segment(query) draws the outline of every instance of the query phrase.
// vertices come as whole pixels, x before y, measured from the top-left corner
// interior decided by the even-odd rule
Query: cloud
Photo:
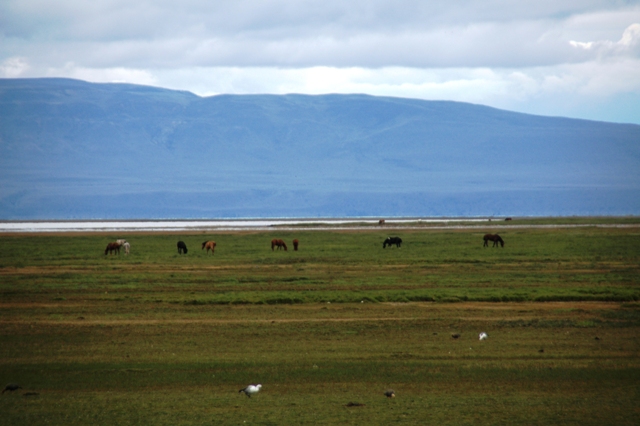
[[[7,78],[12,78],[19,77],[29,70],[29,66],[25,59],[20,57],[13,57],[5,59],[0,66],[0,76]]]
[[[597,41],[581,42],[572,40],[568,43],[575,48],[594,53],[597,57],[626,56],[640,57],[640,23],[634,23],[626,28],[623,33],[621,38],[616,42],[607,40]]]
[[[16,49],[10,56],[27,56],[31,62],[39,61],[58,66],[71,61],[85,67],[179,68],[188,66],[363,67],[505,67],[538,66],[581,61],[586,57],[568,42],[582,36],[602,35],[603,21],[611,29],[607,34],[632,19],[640,23],[640,5],[623,5],[614,7],[606,0],[541,0],[534,3],[491,0],[484,2],[462,0],[453,5],[437,1],[402,0],[390,1],[376,0],[347,2],[335,0],[290,0],[215,2],[200,0],[171,1],[77,0],[5,0],[0,7],[0,27],[5,47],[0,52]],[[589,20],[592,26],[579,26]]]

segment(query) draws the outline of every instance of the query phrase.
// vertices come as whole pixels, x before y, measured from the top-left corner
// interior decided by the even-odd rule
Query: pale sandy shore
[[[45,233],[140,232],[175,232],[238,231],[301,230],[320,230],[341,229],[346,230],[379,229],[421,229],[427,227],[431,229],[500,229],[505,227],[514,228],[546,228],[594,226],[612,228],[639,227],[640,224],[557,224],[559,225],[505,223],[504,219],[496,218],[408,218],[386,219],[384,225],[379,225],[379,219],[369,218],[349,218],[305,219],[293,218],[291,219],[253,219],[219,220],[114,220],[102,221],[98,220],[74,221],[0,221],[0,234],[23,233]]]
[[[280,229],[291,227],[297,229],[305,228],[316,229],[339,226],[356,227],[378,225],[379,219],[367,218],[342,218],[338,219],[330,218],[308,219],[298,218],[290,219],[248,219],[226,220],[149,220],[65,221],[0,221],[0,233],[17,232],[21,233],[30,232],[40,233],[51,232],[78,232],[129,231],[157,232],[166,231],[233,230],[266,230],[276,227]],[[400,218],[398,219],[386,220],[385,226],[404,225],[413,223],[438,224],[443,224],[462,221],[471,223],[480,222],[489,222],[487,218]]]

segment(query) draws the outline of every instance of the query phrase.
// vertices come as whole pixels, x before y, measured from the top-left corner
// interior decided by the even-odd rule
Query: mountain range
[[[362,95],[224,95],[201,97],[188,92],[128,84],[97,84],[77,80],[53,79],[0,79],[0,220],[86,219],[318,217],[533,216],[604,215],[640,215],[640,126],[517,113],[474,104]]]

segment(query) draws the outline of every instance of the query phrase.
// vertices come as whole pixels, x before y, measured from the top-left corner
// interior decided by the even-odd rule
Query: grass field
[[[640,227],[588,227],[531,229],[514,227],[499,231],[506,243],[504,248],[482,248],[482,232],[474,229],[403,229],[391,231],[404,239],[403,247],[381,249],[388,230],[366,227],[361,230],[244,232],[212,234],[134,234],[0,235],[0,384],[19,383],[24,389],[0,395],[0,424],[198,425],[377,424],[631,425],[640,424]],[[132,248],[130,256],[104,256],[107,242],[126,237]],[[270,242],[273,237],[300,240],[300,251],[271,251]],[[262,391],[250,399],[237,391],[250,383],[263,383]],[[206,238],[217,241],[216,254],[207,256],[199,247]],[[178,256],[176,241],[186,241],[190,253]],[[391,387],[398,397],[389,400],[382,393]],[[479,342],[478,332],[486,331],[490,338]]]

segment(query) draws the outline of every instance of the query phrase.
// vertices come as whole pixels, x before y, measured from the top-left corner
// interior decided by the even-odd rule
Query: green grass
[[[381,242],[387,234],[379,230],[364,232],[282,232],[277,235],[289,240],[296,237],[302,240],[301,251],[271,251],[269,244],[272,233],[222,234],[214,236],[218,244],[216,256],[207,256],[198,246],[208,236],[188,235],[128,235],[133,248],[130,256],[103,256],[103,246],[117,236],[37,236],[0,238],[1,266],[5,273],[0,289],[6,297],[20,297],[25,290],[33,297],[51,297],[52,293],[64,292],[66,298],[94,296],[150,298],[170,303],[218,304],[243,303],[300,303],[339,302],[474,301],[528,301],[579,300],[636,301],[640,299],[640,289],[637,285],[640,240],[637,229],[605,229],[591,228],[536,230],[511,230],[502,233],[507,242],[505,248],[482,248],[482,232],[411,230],[396,231],[405,241],[403,247],[382,249]],[[186,240],[191,251],[185,256],[178,255],[174,243],[179,239]]]
[[[500,232],[506,242],[505,248],[483,248],[480,230],[389,230],[369,227],[360,231],[275,231],[268,233],[125,235],[132,246],[131,256],[103,256],[105,245],[123,235],[4,235],[0,239],[0,383],[19,382],[25,389],[0,396],[0,424],[130,425],[281,424],[519,424],[632,425],[640,416],[640,228],[612,228],[510,229]],[[272,237],[301,240],[300,251],[270,251]],[[237,391],[251,382],[262,382],[263,391],[249,399]],[[400,235],[405,242],[402,248],[381,248],[386,235]],[[215,256],[205,256],[199,244],[210,237],[218,243]],[[179,257],[175,245],[179,238],[188,243],[189,254]],[[398,397],[389,400],[382,395],[386,388],[394,388]],[[477,341],[479,331],[489,332],[489,340]]]

